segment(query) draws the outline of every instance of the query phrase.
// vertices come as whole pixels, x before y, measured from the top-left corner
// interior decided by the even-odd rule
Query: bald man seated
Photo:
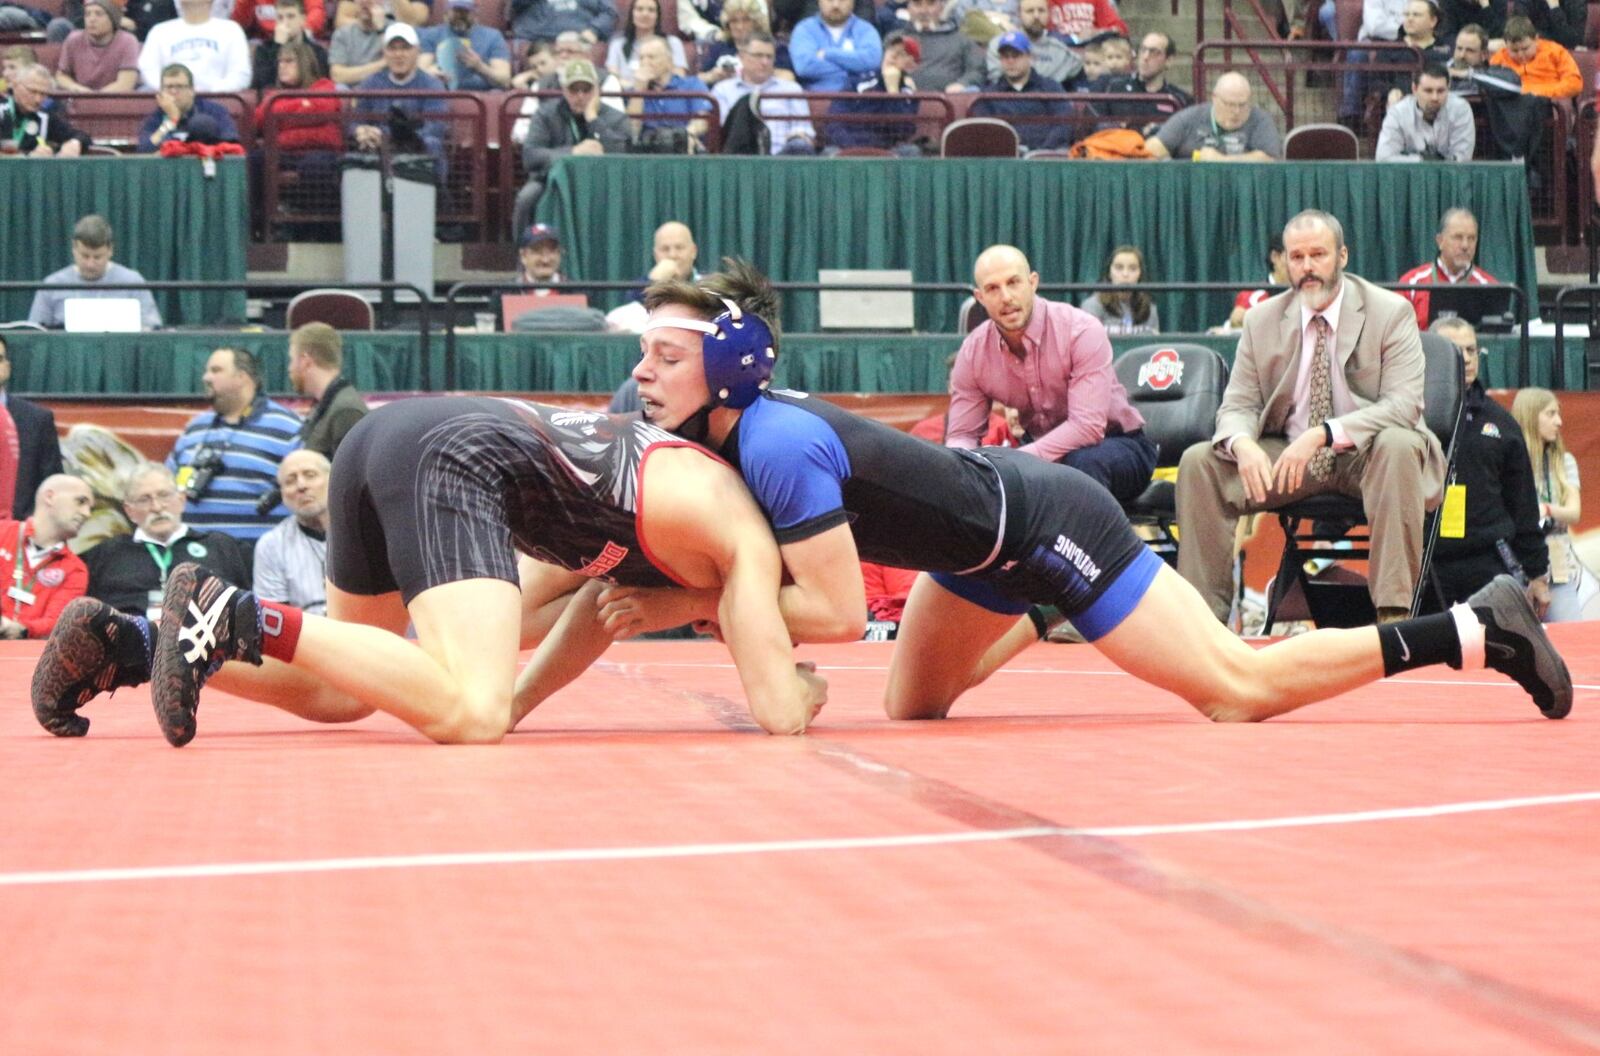
[[[1252,102],[1252,85],[1242,74],[1231,72],[1220,75],[1213,87],[1210,102],[1195,104],[1174,114],[1144,144],[1154,158],[1202,161],[1275,161],[1283,158],[1283,136],[1272,117]]]
[[[1148,486],[1159,452],[1143,432],[1144,421],[1112,369],[1112,349],[1104,324],[1083,309],[1037,296],[1039,277],[1024,254],[1014,246],[998,245],[985,249],[974,265],[974,296],[990,317],[966,337],[952,367],[946,445],[968,449],[979,445],[988,428],[993,403],[1015,409],[1024,432],[1021,450],[1049,462],[1060,462],[1090,476],[1123,502],[1134,499]]]
[[[70,601],[86,593],[89,575],[83,561],[66,546],[74,538],[92,513],[93,495],[88,485],[77,477],[57,473],[45,479],[36,490],[31,517],[21,521],[0,518],[0,563],[8,572],[6,587],[0,597],[0,639],[47,638],[62,611]]]
[[[319,615],[326,615],[326,558],[329,521],[328,500],[330,461],[316,450],[301,449],[287,455],[278,468],[277,480],[284,504],[292,514],[266,533],[257,544],[254,559],[253,591],[263,600],[285,604]]]

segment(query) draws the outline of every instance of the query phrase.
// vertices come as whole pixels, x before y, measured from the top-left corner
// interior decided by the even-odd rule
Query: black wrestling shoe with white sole
[[[81,596],[68,604],[60,614],[35,669],[30,690],[35,717],[43,728],[59,737],[76,737],[85,735],[91,722],[77,711],[100,693],[145,683],[150,679],[153,628],[144,619],[124,614],[96,599]]]
[[[152,673],[152,698],[158,722],[169,743],[180,748],[195,736],[198,696],[205,682],[225,661],[236,660],[261,665],[261,611],[253,593],[235,587],[194,563],[186,563],[173,568],[166,585]]]
[[[1572,682],[1566,665],[1546,635],[1521,586],[1508,575],[1499,575],[1467,599],[1467,603],[1485,628],[1485,665],[1509,676],[1525,689],[1548,719],[1562,719],[1570,712],[1572,698]]]

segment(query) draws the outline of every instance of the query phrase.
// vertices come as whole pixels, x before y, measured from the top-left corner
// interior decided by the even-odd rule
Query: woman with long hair
[[[626,24],[622,32],[611,38],[606,59],[605,66],[621,80],[625,89],[630,88],[639,78],[639,47],[646,41],[659,38],[665,40],[670,51],[674,72],[680,76],[687,73],[687,60],[682,41],[674,36],[664,36],[660,31],[661,15],[660,0],[633,0],[628,12]]]
[[[1521,429],[1530,455],[1542,526],[1545,531],[1550,560],[1551,602],[1546,617],[1547,623],[1600,618],[1600,581],[1578,560],[1569,529],[1577,523],[1582,512],[1577,461],[1564,445],[1560,407],[1554,392],[1541,388],[1525,388],[1513,399],[1512,414]]]
[[[1093,294],[1083,302],[1082,308],[1101,321],[1109,334],[1158,334],[1160,330],[1158,311],[1150,295],[1142,291],[1134,290],[1127,293],[1108,291]],[[1108,257],[1099,281],[1132,287],[1146,279],[1144,258],[1141,251],[1133,245],[1120,245]]]
[[[342,126],[337,118],[340,102],[331,95],[325,98],[298,97],[273,100],[281,92],[334,92],[338,86],[325,76],[315,52],[305,40],[286,42],[279,48],[276,83],[264,91],[256,112],[256,127],[263,128],[269,112],[277,115],[277,142],[281,150],[297,152],[323,150],[342,152],[344,147]],[[329,115],[319,121],[311,115]]]
[[[713,40],[700,48],[701,81],[709,85],[737,74],[738,52],[753,32],[771,33],[770,17],[764,0],[726,0],[722,7],[720,19],[721,31]],[[786,44],[776,43],[776,76],[782,79],[793,80],[792,65]]]

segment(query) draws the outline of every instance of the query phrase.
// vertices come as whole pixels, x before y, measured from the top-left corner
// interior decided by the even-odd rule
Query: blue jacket
[[[907,120],[884,122],[828,122],[826,136],[831,145],[842,147],[861,146],[889,148],[912,141],[916,133],[915,122]],[[900,99],[888,93],[879,72],[857,85],[857,99],[836,100],[829,107],[829,114],[880,115],[887,117],[915,118],[920,103],[913,99]],[[900,95],[911,91],[903,79]]]
[[[798,22],[791,35],[789,53],[797,79],[807,91],[848,91],[863,77],[877,71],[882,61],[882,44],[877,30],[869,23],[853,15],[845,25],[841,43],[835,46],[831,35],[819,16],[815,15]]]
[[[216,142],[239,142],[239,136],[236,126],[227,109],[216,102],[206,99],[196,99],[193,107],[167,139],[185,142],[192,139]],[[159,149],[150,140],[167,115],[158,108],[146,118],[139,131],[137,139],[137,152],[151,153]]]

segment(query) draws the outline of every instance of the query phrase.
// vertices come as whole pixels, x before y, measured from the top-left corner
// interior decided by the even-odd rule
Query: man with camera
[[[222,347],[211,353],[201,381],[214,409],[194,416],[178,439],[167,463],[189,503],[189,520],[196,528],[225,533],[249,547],[288,513],[277,500],[259,508],[275,492],[277,467],[289,452],[301,446],[301,420],[292,410],[261,395],[257,359],[245,349]]]
[[[249,549],[221,532],[199,532],[185,522],[186,497],[168,468],[156,463],[143,463],[128,475],[123,492],[123,510],[135,527],[134,534],[112,537],[82,554],[88,569],[88,594],[125,613],[158,619],[166,577],[174,565],[195,561],[237,586],[248,588],[251,582]]]

